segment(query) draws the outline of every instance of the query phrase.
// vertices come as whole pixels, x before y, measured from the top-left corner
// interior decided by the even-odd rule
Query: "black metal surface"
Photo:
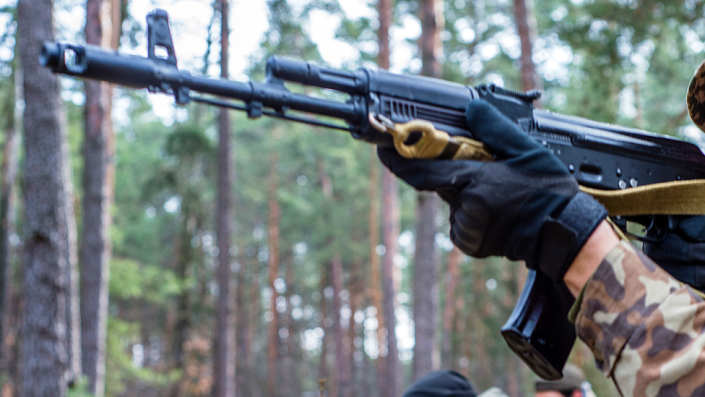
[[[272,111],[262,110],[260,115],[278,118],[290,121],[293,121],[315,126],[351,132],[353,130],[349,127],[336,124],[323,122],[313,118],[309,118],[293,116],[289,114],[274,112]],[[247,106],[234,104],[230,102],[209,98],[206,98],[198,96],[191,96],[192,101],[202,103],[242,111],[250,111]]]
[[[567,319],[567,313],[575,300],[567,290],[562,291],[555,287],[547,277],[533,270],[529,270],[528,276],[523,290],[513,312],[501,330],[502,335],[511,349],[538,375],[547,380],[554,380],[562,378],[562,371],[576,338],[575,328]]]

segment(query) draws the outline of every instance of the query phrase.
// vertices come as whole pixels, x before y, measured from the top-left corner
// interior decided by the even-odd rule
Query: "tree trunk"
[[[349,304],[351,315],[349,321],[347,335],[345,342],[345,352],[347,356],[346,381],[348,385],[348,389],[345,397],[351,397],[360,395],[359,390],[363,388],[356,381],[357,367],[359,366],[355,357],[358,350],[354,344],[361,326],[356,323],[355,318],[356,311],[362,309],[363,299],[362,293],[363,289],[363,282],[360,276],[361,264],[360,260],[356,260],[351,264],[349,288],[350,293]],[[365,350],[362,350],[363,355]]]
[[[443,51],[443,45],[441,35],[445,27],[444,8],[442,0],[421,0],[420,9],[420,16],[422,27],[422,33],[419,42],[420,51],[422,59],[422,75],[431,77],[440,78],[442,75],[442,66],[440,61]]]
[[[397,238],[399,234],[399,210],[397,181],[395,176],[385,168],[382,177],[383,194],[382,205],[382,238],[386,251],[382,261],[382,277],[384,314],[386,331],[386,370],[385,376],[379,379],[380,389],[381,394],[385,396],[394,397],[398,396],[398,381],[401,375],[395,330],[396,326],[395,310],[396,304],[393,273],[394,269],[394,257],[397,252]],[[390,65],[389,29],[392,21],[392,0],[379,0],[378,9],[380,26],[378,32],[379,51],[378,58],[378,64],[381,69],[388,69]],[[380,345],[380,352],[384,353],[384,349]]]
[[[108,177],[112,155],[110,142],[112,133],[110,114],[111,89],[109,84],[93,81],[85,81],[86,101],[84,119],[85,127],[83,155],[84,155],[82,217],[83,223],[81,237],[80,257],[81,265],[81,333],[82,367],[88,379],[88,391],[97,396],[103,396],[105,387],[105,343],[107,322],[109,266],[111,248],[109,229],[111,221],[110,210],[112,191],[111,183],[113,179]],[[100,0],[87,0],[86,5],[87,14],[85,30],[87,44],[101,45],[111,41],[112,31],[102,31],[106,21],[110,20],[109,14],[111,2]]]
[[[536,21],[533,12],[533,0],[514,0],[515,8],[515,14],[518,34],[520,38],[521,48],[521,70],[522,90],[527,91],[539,88],[535,67],[532,57],[532,53],[533,39],[536,33]]]
[[[393,0],[378,0],[378,10],[379,22],[378,37],[379,51],[377,60],[378,66],[382,69],[389,69],[390,65],[390,41],[389,32],[393,19]]]
[[[468,345],[467,357],[472,359],[470,368],[473,368],[472,363],[476,364],[477,371],[473,373],[476,383],[481,389],[489,387],[492,383],[493,376],[492,372],[490,359],[487,355],[487,351],[484,342],[488,336],[485,323],[487,317],[486,306],[487,308],[486,280],[483,274],[486,263],[484,260],[474,260],[472,275],[473,281],[471,289],[473,306],[476,310],[468,312],[468,323],[465,329],[466,332],[465,339],[472,342]]]
[[[413,313],[415,333],[415,339],[412,378],[414,382],[438,367],[438,363],[434,363],[434,357],[437,350],[435,345],[436,335],[436,320],[438,309],[437,260],[435,245],[435,221],[438,203],[436,193],[421,192],[417,194],[418,199],[416,232],[416,248],[414,258],[413,291]]]
[[[414,258],[413,293],[413,313],[415,332],[415,340],[412,376],[412,380],[417,380],[438,367],[436,339],[436,321],[438,310],[438,263],[435,245],[435,235],[437,231],[435,220],[438,209],[438,198],[435,193],[419,192],[417,198],[416,246]],[[439,59],[442,52],[442,43],[440,35],[444,28],[443,5],[443,0],[422,0],[420,7],[420,17],[422,24],[422,34],[420,40],[420,51],[422,55],[422,74],[431,77],[441,77],[442,71]]]
[[[413,313],[415,333],[415,339],[412,375],[412,380],[417,380],[438,367],[436,339],[436,321],[438,309],[438,263],[435,245],[435,235],[437,231],[435,220],[438,209],[438,199],[435,193],[419,192],[417,198],[416,245],[414,260],[413,291]],[[442,73],[442,69],[439,59],[442,54],[442,48],[441,33],[444,29],[443,0],[421,0],[420,9],[420,16],[422,27],[422,32],[419,42],[420,50],[422,57],[422,74],[426,76],[440,78]]]
[[[445,288],[445,305],[443,315],[442,357],[442,368],[450,368],[453,366],[452,347],[453,326],[456,315],[455,309],[456,303],[455,293],[459,277],[459,264],[462,257],[462,253],[457,247],[453,247],[452,251],[448,254],[448,264],[445,276],[446,283]]]
[[[245,302],[246,271],[244,262],[239,270],[237,278],[236,297],[236,350],[237,354],[235,358],[236,370],[236,395],[243,396],[248,396],[252,394],[247,390],[249,368],[248,361],[250,354],[249,344],[250,324],[250,307],[256,303],[252,301]],[[255,277],[253,273],[249,282],[252,283]]]
[[[346,365],[347,361],[343,349],[343,331],[341,325],[341,301],[340,294],[343,288],[342,271],[342,260],[339,254],[335,254],[331,261],[331,278],[333,289],[333,330],[335,346],[335,380],[334,384],[336,393],[332,394],[341,397],[347,396],[349,386],[346,382]]]
[[[25,195],[25,248],[23,270],[23,356],[20,396],[66,396],[68,382],[74,374],[70,365],[71,339],[67,322],[71,297],[70,273],[71,259],[75,259],[75,249],[71,225],[74,221],[72,195],[65,130],[62,120],[58,78],[37,63],[41,41],[54,41],[52,10],[52,0],[18,0],[18,32],[24,84],[25,106],[23,118],[25,135],[24,143],[25,149],[24,191]]]
[[[376,152],[376,147],[372,146],[372,155],[370,165],[370,210],[368,219],[369,231],[369,244],[370,282],[368,290],[368,295],[373,306],[376,310],[376,317],[378,324],[377,331],[375,335],[378,348],[381,348],[384,341],[384,314],[382,305],[381,278],[380,260],[377,250],[379,242],[379,175],[380,165],[377,159]],[[376,376],[380,387],[385,377],[386,369],[384,358],[380,355],[377,359],[375,364],[376,370]],[[381,386],[379,390],[383,390]]]
[[[270,310],[272,314],[272,320],[269,325],[268,330],[267,361],[267,387],[269,396],[276,396],[277,390],[277,367],[279,343],[279,316],[276,306],[276,302],[278,295],[275,285],[275,281],[278,277],[279,257],[279,233],[280,209],[277,197],[278,179],[278,157],[276,153],[271,153],[270,158],[269,204],[269,216],[268,245],[269,253],[268,257],[269,273],[269,287],[271,291],[271,295]]]
[[[232,306],[233,302],[231,290],[230,250],[231,174],[231,128],[228,110],[223,108],[219,112],[218,179],[218,185],[216,230],[219,250],[217,275],[219,290],[216,319],[216,337],[214,345],[214,372],[213,397],[233,396],[235,392],[235,350],[233,313]],[[228,16],[229,0],[220,0],[221,30],[221,77],[228,79],[228,59],[229,31]]]
[[[188,340],[191,326],[191,318],[190,291],[183,288],[176,298],[176,312],[172,342],[172,346],[174,353],[174,369],[179,370],[183,370],[185,365],[185,345]],[[180,231],[174,247],[176,266],[175,272],[179,280],[184,284],[190,275],[189,266],[194,258],[194,251],[190,242],[193,238],[196,226],[196,220],[188,213],[183,213],[182,216]],[[182,391],[182,382],[178,382],[172,386],[171,395],[175,397],[185,395]],[[182,380],[186,378],[182,374]]]
[[[259,327],[262,307],[260,289],[261,284],[260,273],[260,263],[256,256],[252,260],[252,268],[251,272],[252,276],[249,292],[249,306],[250,310],[248,335],[245,350],[248,352],[246,357],[248,373],[254,374],[246,380],[245,385],[247,392],[244,396],[256,396],[260,395],[259,384],[254,376],[255,355],[252,351],[251,344],[257,341],[259,333]]]
[[[12,88],[15,93],[8,98],[8,113],[2,116],[7,120],[4,126],[5,132],[5,142],[3,150],[2,177],[0,188],[0,286],[0,294],[0,362],[2,373],[8,371],[11,364],[12,346],[6,344],[7,336],[11,334],[10,329],[11,324],[16,328],[16,324],[11,323],[11,310],[13,293],[14,277],[13,264],[14,250],[10,241],[11,236],[15,233],[16,219],[16,189],[15,189],[20,148],[20,139],[16,130],[16,110],[15,101],[21,97],[20,82],[17,63],[13,61],[12,70]]]
[[[521,394],[520,389],[520,383],[519,378],[517,361],[518,359],[512,352],[508,352],[506,358],[505,365],[506,373],[505,371],[506,379],[506,392],[509,397],[520,397]]]
[[[320,306],[321,322],[321,328],[324,332],[323,336],[321,339],[321,353],[319,363],[319,379],[327,380],[328,376],[328,362],[327,364],[328,346],[327,339],[329,339],[329,332],[326,331],[327,307],[327,302],[325,294],[325,290],[328,284],[328,272],[325,266],[322,266],[320,271],[319,288],[321,296]]]
[[[296,281],[295,278],[294,265],[292,261],[287,261],[285,276],[287,308],[286,313],[286,320],[285,324],[288,331],[286,342],[286,355],[284,359],[282,375],[281,374],[282,383],[287,385],[285,397],[297,397],[301,395],[301,374],[296,363],[301,361],[300,336],[299,328],[292,314],[294,307],[291,299],[294,294]]]

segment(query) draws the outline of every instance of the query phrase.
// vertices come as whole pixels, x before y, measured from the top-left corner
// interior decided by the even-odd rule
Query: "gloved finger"
[[[378,146],[377,153],[381,161],[390,171],[416,189],[434,191],[441,189],[445,189],[460,188],[468,183],[471,179],[474,171],[478,169],[483,163],[477,161],[465,160],[441,160],[409,159],[405,158],[398,154],[394,148]]]
[[[506,164],[526,172],[560,175],[568,174],[566,167],[545,148],[532,138],[515,123],[486,101],[477,99],[470,102],[466,109],[466,117],[469,128],[474,138],[484,143],[498,159],[505,160]]]
[[[462,228],[458,227],[458,223],[455,221],[451,221],[451,225],[450,236],[451,240],[455,246],[459,248],[464,254],[471,256],[476,257],[478,251],[480,246],[480,241],[469,239],[467,235],[464,232]]]
[[[470,250],[476,254],[483,241],[484,235],[488,221],[487,216],[488,212],[485,210],[469,213],[462,209],[457,210],[459,211],[454,212],[451,221],[451,227],[459,243],[466,249]]]

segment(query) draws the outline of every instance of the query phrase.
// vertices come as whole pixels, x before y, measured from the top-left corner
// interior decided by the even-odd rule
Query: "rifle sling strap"
[[[705,179],[697,180],[674,181],[641,186],[622,190],[602,190],[580,186],[581,190],[591,195],[607,208],[610,216],[622,216],[656,214],[669,215],[705,215]]]
[[[603,190],[580,186],[582,191],[591,195],[607,208],[610,216],[624,216],[658,214],[665,215],[705,215],[705,179],[659,183],[620,190]],[[451,136],[446,132],[435,129],[432,123],[421,120],[413,120],[404,124],[382,125],[378,122],[372,125],[382,132],[390,133],[394,138],[394,144],[399,154],[406,158],[493,161],[493,157],[480,142],[465,137]],[[422,134],[414,143],[407,144],[412,133]],[[375,119],[370,115],[371,122]]]

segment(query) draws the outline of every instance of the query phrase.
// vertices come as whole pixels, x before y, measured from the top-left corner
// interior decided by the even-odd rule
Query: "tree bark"
[[[436,254],[435,238],[437,229],[435,224],[436,214],[438,210],[438,199],[435,193],[419,192],[417,196],[416,241],[416,248],[414,256],[413,306],[414,328],[416,339],[414,346],[414,357],[412,373],[412,379],[417,380],[438,367],[437,357],[436,334],[436,319],[438,311],[438,260]],[[443,44],[441,40],[441,33],[445,24],[443,16],[443,0],[421,0],[421,32],[419,42],[422,64],[421,72],[424,76],[441,77],[442,71],[439,60],[443,50]]]
[[[397,240],[400,228],[399,219],[398,187],[396,178],[390,171],[385,168],[382,177],[383,194],[382,203],[382,238],[386,251],[382,261],[382,278],[384,315],[386,331],[386,364],[387,369],[384,378],[379,379],[380,393],[385,396],[396,397],[398,393],[398,385],[401,374],[395,330],[396,326],[395,308],[396,304],[394,282],[394,257],[397,252]],[[379,51],[378,58],[378,64],[381,69],[388,69],[390,65],[390,47],[389,30],[392,20],[393,0],[379,0],[378,9],[380,26],[378,32]],[[380,352],[384,353],[384,349],[380,346]]]
[[[417,380],[438,367],[436,339],[436,321],[438,309],[438,263],[435,245],[435,235],[437,231],[435,220],[438,209],[438,200],[435,193],[419,192],[417,198],[416,245],[414,261],[413,298],[413,313],[415,332],[415,338],[412,379]],[[420,6],[420,16],[422,27],[422,32],[419,42],[422,59],[422,75],[441,78],[442,70],[439,60],[442,54],[442,43],[440,35],[444,27],[443,0],[422,0]]]
[[[235,392],[235,350],[233,314],[233,301],[230,285],[232,281],[230,265],[230,246],[231,232],[230,228],[231,196],[231,126],[228,110],[223,108],[219,112],[218,178],[218,186],[216,230],[219,250],[217,275],[219,290],[216,320],[216,339],[214,345],[214,374],[213,397],[233,396]],[[221,78],[229,78],[228,69],[228,61],[229,31],[228,16],[229,0],[220,0],[221,30]]]
[[[110,114],[111,90],[109,84],[93,81],[85,81],[86,100],[84,118],[84,163],[83,176],[82,225],[80,254],[81,268],[81,330],[82,368],[89,381],[88,390],[96,396],[103,396],[105,387],[105,345],[107,323],[109,266],[111,251],[109,228],[111,222],[110,207],[112,193],[111,180],[108,176],[112,157],[110,141],[112,133]],[[86,43],[99,46],[110,41],[113,31],[103,32],[103,26],[110,17],[106,11],[110,11],[111,2],[100,0],[87,0],[86,5],[87,14],[85,30]]]
[[[0,188],[0,286],[0,341],[0,368],[4,372],[9,370],[12,347],[6,343],[8,334],[10,336],[11,313],[14,279],[13,259],[14,253],[10,239],[15,232],[16,218],[16,189],[15,189],[20,148],[20,138],[17,133],[15,120],[16,116],[16,110],[15,101],[21,97],[20,86],[21,79],[18,79],[18,64],[13,61],[12,80],[12,86],[15,93],[8,98],[8,113],[2,116],[7,120],[5,127],[5,142],[3,150],[2,177]],[[12,324],[14,329],[17,324]]]
[[[386,251],[382,261],[382,279],[384,299],[384,313],[386,332],[386,358],[387,368],[386,391],[385,396],[398,396],[398,379],[400,375],[400,367],[395,329],[396,323],[395,311],[396,307],[396,293],[394,285],[394,257],[398,251],[397,242],[400,227],[399,222],[399,209],[397,183],[396,178],[392,173],[385,169],[383,173],[383,221],[382,225],[383,241]]]
[[[255,355],[252,351],[252,343],[256,341],[258,335],[262,309],[260,288],[261,284],[260,273],[260,264],[256,256],[252,260],[252,268],[251,272],[252,276],[249,292],[249,307],[250,311],[249,322],[249,327],[245,350],[248,352],[246,357],[247,363],[248,373],[254,372],[253,369],[255,365]],[[253,377],[246,379],[245,386],[248,391],[244,396],[256,396],[261,395],[258,382]]]
[[[440,61],[443,51],[443,45],[441,35],[445,27],[444,8],[442,0],[421,0],[420,9],[420,16],[422,27],[422,33],[419,40],[419,44],[422,61],[422,69],[421,74],[425,76],[440,78],[442,75],[442,65]]]
[[[75,258],[75,233],[73,206],[65,130],[62,120],[58,78],[38,64],[40,44],[44,41],[54,41],[52,0],[19,0],[18,5],[18,31],[25,100],[24,116],[25,148],[24,190],[25,196],[25,249],[23,263],[23,289],[24,293],[22,382],[20,396],[66,396],[68,383],[75,374],[72,370],[69,354],[73,353],[70,334],[71,329],[67,323],[70,303],[71,286],[70,282],[71,260]],[[74,357],[78,364],[80,355]]]
[[[394,0],[378,0],[378,8],[379,22],[378,37],[379,51],[377,59],[378,65],[381,69],[389,69],[390,65],[390,42],[389,31],[393,18],[393,6]]]
[[[236,334],[236,374],[236,395],[247,396],[252,395],[247,389],[249,368],[248,363],[250,352],[249,346],[250,322],[250,307],[257,303],[252,301],[246,302],[245,296],[246,274],[245,264],[244,262],[238,273],[237,280],[237,285],[235,293],[236,297]],[[251,284],[255,277],[252,273],[250,280]]]
[[[515,8],[515,14],[518,34],[520,38],[521,50],[521,70],[522,90],[527,91],[539,88],[538,80],[532,56],[533,39],[536,33],[536,21],[533,12],[533,0],[514,0]]]
[[[339,254],[335,254],[331,261],[331,275],[333,290],[333,330],[335,346],[335,380],[334,384],[337,397],[346,397],[348,392],[348,385],[346,382],[346,358],[343,349],[343,331],[341,325],[341,301],[340,294],[343,288],[342,273],[342,259]]]
[[[377,247],[379,243],[379,214],[380,210],[379,205],[379,175],[380,165],[377,159],[376,151],[376,147],[371,148],[372,155],[370,163],[370,176],[369,180],[370,186],[370,210],[368,219],[369,231],[369,242],[370,284],[368,289],[368,295],[371,302],[376,311],[376,317],[378,325],[375,335],[378,348],[381,348],[384,341],[384,313],[382,305],[381,278],[380,259],[377,251]],[[376,371],[376,376],[379,381],[379,385],[382,386],[382,380],[386,378],[386,364],[383,357],[379,355],[375,363]]]
[[[280,209],[277,197],[278,181],[278,155],[273,152],[270,156],[269,206],[268,252],[269,278],[269,287],[271,291],[271,295],[270,310],[272,314],[272,320],[269,325],[268,330],[267,361],[267,387],[269,396],[275,396],[277,392],[277,367],[279,343],[279,316],[276,306],[276,302],[278,295],[275,285],[275,281],[278,277],[279,257],[279,238],[280,232],[279,228],[280,214]]]
[[[182,283],[182,288],[179,294],[176,298],[176,313],[172,341],[172,346],[174,354],[174,364],[173,368],[177,370],[183,370],[185,365],[185,345],[189,338],[191,323],[191,307],[190,302],[191,291],[185,290]],[[181,224],[178,236],[175,240],[174,250],[176,265],[175,272],[179,280],[183,283],[190,277],[189,266],[194,261],[194,250],[190,242],[196,233],[197,221],[191,214],[185,211],[182,215]],[[182,390],[183,382],[174,384],[170,394],[174,397],[185,395]],[[186,378],[182,375],[182,380]]]
[[[297,363],[302,361],[300,345],[300,332],[299,327],[292,315],[294,307],[292,300],[294,294],[296,281],[295,279],[294,264],[290,261],[286,261],[287,265],[285,275],[287,307],[285,325],[288,331],[285,347],[287,352],[282,364],[283,369],[281,377],[281,382],[287,385],[285,397],[297,397],[301,395],[301,378]]]
[[[438,363],[433,363],[437,350],[435,342],[436,338],[436,319],[438,310],[437,261],[435,246],[435,236],[436,232],[435,221],[438,203],[436,193],[418,192],[416,247],[414,258],[413,291],[413,312],[415,335],[414,353],[412,379],[417,380],[438,367]]]
[[[452,346],[453,326],[456,315],[455,307],[456,305],[456,298],[455,294],[459,277],[459,264],[462,257],[462,253],[457,247],[453,247],[452,251],[448,254],[448,262],[447,271],[445,276],[446,280],[445,291],[445,305],[443,315],[442,357],[442,368],[451,368],[453,365]]]
[[[471,288],[472,294],[473,307],[477,309],[473,312],[468,312],[466,331],[464,338],[471,342],[467,347],[467,357],[471,359],[471,363],[469,368],[473,368],[472,363],[476,364],[477,371],[474,371],[475,381],[481,388],[489,387],[492,383],[493,376],[487,355],[487,351],[484,342],[487,337],[487,332],[485,322],[488,314],[486,310],[487,305],[486,280],[483,274],[486,263],[484,260],[475,260],[473,263],[473,269],[472,273],[473,283]]]
[[[327,306],[327,300],[325,294],[325,290],[328,284],[328,272],[324,265],[321,268],[319,282],[319,289],[321,296],[320,307],[321,321],[320,325],[324,333],[321,339],[321,353],[319,363],[319,371],[318,378],[326,381],[328,377],[328,364],[327,360],[328,350],[328,345],[327,341],[329,338],[329,334],[326,330]]]
[[[344,350],[347,357],[346,380],[348,387],[345,397],[351,397],[359,395],[359,390],[362,389],[362,385],[355,382],[357,377],[357,367],[359,367],[356,361],[355,356],[357,349],[355,342],[359,331],[362,327],[355,322],[355,312],[363,308],[363,281],[360,276],[361,264],[360,260],[354,260],[351,266],[349,288],[350,293],[349,304],[351,314],[348,325],[347,336],[345,340]],[[363,355],[365,350],[362,350]]]

